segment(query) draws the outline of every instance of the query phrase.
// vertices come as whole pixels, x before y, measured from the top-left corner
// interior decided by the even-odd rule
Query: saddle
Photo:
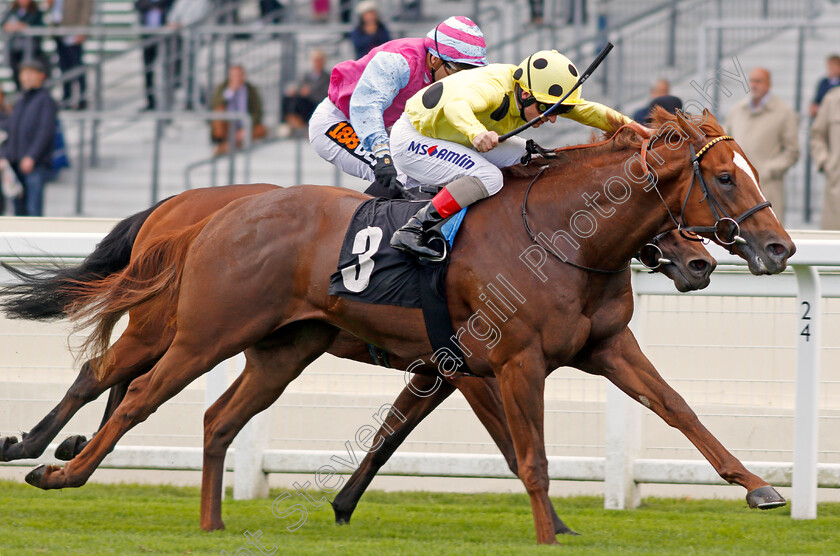
[[[358,302],[389,305],[422,309],[428,335],[435,352],[445,348],[457,359],[459,369],[467,369],[460,345],[449,340],[455,335],[447,305],[445,283],[448,260],[437,263],[424,262],[390,247],[389,239],[426,201],[393,200],[379,197],[361,202],[352,218],[340,250],[337,269],[331,276],[328,293]],[[372,351],[374,362],[380,364],[387,359]],[[451,233],[453,237],[460,223],[459,219]]]

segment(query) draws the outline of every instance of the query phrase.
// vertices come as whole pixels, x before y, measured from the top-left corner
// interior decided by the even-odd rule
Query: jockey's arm
[[[389,153],[389,138],[382,115],[391,105],[401,89],[408,85],[410,77],[410,67],[404,57],[396,53],[379,52],[370,61],[363,72],[350,99],[349,112],[350,122],[365,149],[374,154],[377,158]]]
[[[505,97],[504,91],[491,85],[473,84],[462,93],[449,99],[443,107],[443,113],[448,123],[472,142],[479,135],[489,131],[475,115],[491,111],[502,103]]]
[[[576,105],[574,109],[567,113],[560,116],[606,131],[612,130],[611,119],[617,121],[621,124],[628,124],[632,122],[632,119],[619,112],[600,103],[588,101],[584,101],[580,104]]]

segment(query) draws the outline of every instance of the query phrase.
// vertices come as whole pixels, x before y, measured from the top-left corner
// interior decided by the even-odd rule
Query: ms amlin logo
[[[476,164],[468,154],[463,154],[445,149],[438,149],[437,145],[430,146],[428,145],[411,141],[408,150],[417,154],[435,157],[465,169],[470,169]]]

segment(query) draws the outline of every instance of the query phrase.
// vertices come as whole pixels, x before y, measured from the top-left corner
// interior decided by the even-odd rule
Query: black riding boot
[[[428,247],[426,234],[430,229],[444,220],[431,201],[425,205],[404,225],[393,234],[389,245],[396,249],[423,258],[434,258],[439,259],[443,257],[445,252]]]

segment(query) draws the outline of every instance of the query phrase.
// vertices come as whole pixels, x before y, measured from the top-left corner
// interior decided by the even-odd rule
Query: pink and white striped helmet
[[[447,19],[438,25],[427,34],[424,45],[431,54],[446,61],[473,66],[483,66],[487,65],[485,40],[482,32],[476,23],[464,16],[454,16]]]

